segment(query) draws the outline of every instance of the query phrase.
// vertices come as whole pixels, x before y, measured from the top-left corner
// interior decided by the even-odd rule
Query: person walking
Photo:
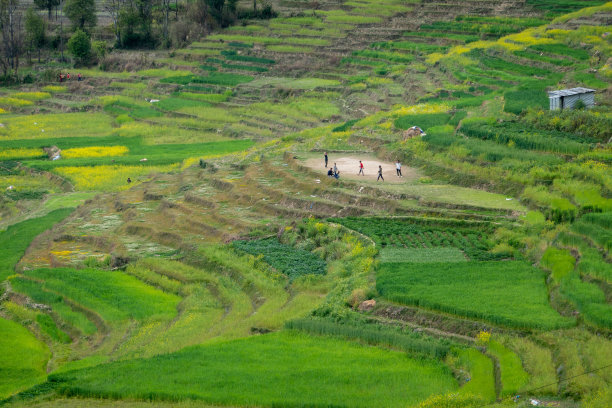
[[[380,165],[379,164],[378,176],[377,181],[381,179],[382,179],[383,183],[384,182],[382,166]]]
[[[328,164],[328,153],[326,152],[324,152],[325,167],[327,168]]]
[[[358,175],[360,175],[360,174],[364,176],[364,166],[361,160],[359,162],[359,171]]]
[[[401,164],[399,160],[397,160],[396,163],[396,168],[397,176],[399,177],[403,177],[401,171]]]

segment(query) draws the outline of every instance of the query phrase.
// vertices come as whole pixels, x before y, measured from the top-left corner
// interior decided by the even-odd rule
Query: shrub
[[[77,59],[78,63],[83,64],[87,64],[91,56],[91,42],[88,34],[78,28],[68,41],[68,48],[72,55]]]
[[[106,56],[107,52],[107,45],[105,41],[93,41],[91,42],[91,46],[94,55],[99,62],[101,60]]]

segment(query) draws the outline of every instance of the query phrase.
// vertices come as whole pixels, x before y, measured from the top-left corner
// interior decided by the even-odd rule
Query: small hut
[[[594,98],[595,90],[587,88],[578,87],[569,89],[548,92],[548,94],[550,105],[550,110],[571,109],[575,106],[578,101],[582,101],[586,107],[592,107],[595,103]]]

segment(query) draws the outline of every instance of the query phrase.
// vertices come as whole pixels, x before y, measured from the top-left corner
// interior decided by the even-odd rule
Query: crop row
[[[575,268],[576,260],[567,249],[558,249],[550,246],[542,256],[541,264],[551,271],[553,279],[559,286],[559,291],[561,295],[571,302],[580,313],[582,318],[589,323],[596,326],[612,329],[612,305],[608,304],[606,299],[606,295],[600,286],[593,282],[582,280],[579,271],[584,268]],[[584,248],[584,244],[579,244],[581,248]]]
[[[530,150],[539,150],[557,153],[574,154],[585,152],[589,150],[590,146],[585,139],[579,139],[575,136],[570,134],[554,131],[548,131],[531,129],[517,124],[505,122],[500,124],[493,121],[485,120],[471,120],[469,121],[464,121],[461,130],[465,135],[485,140],[493,140],[498,143],[505,144],[511,143],[519,148]]]
[[[457,248],[465,252],[473,260],[491,260],[498,259],[508,256],[504,254],[496,254],[488,252],[492,247],[485,232],[469,228],[470,222],[458,222],[454,220],[440,220],[441,226],[434,221],[424,221],[416,222],[412,219],[357,218],[343,218],[330,220],[369,236],[378,244],[384,247],[388,246],[412,248],[428,248],[451,247]],[[458,225],[453,228],[453,224]]]
[[[586,276],[604,281],[612,285],[612,264],[606,261],[603,255],[595,247],[592,247],[581,235],[565,232],[558,235],[558,240],[562,245],[576,249],[580,254],[580,258],[578,263],[576,269],[582,276]]]
[[[292,280],[303,275],[312,274],[325,274],[327,266],[326,262],[314,254],[305,250],[295,248],[281,243],[276,238],[270,238],[266,239],[245,241],[233,241],[234,247],[241,250],[256,256],[262,255],[264,260],[279,271],[285,274]]]
[[[514,18],[492,17],[459,16],[453,21],[438,21],[420,26],[420,30],[428,30],[448,32],[478,34],[499,37],[524,30],[525,28],[543,25],[546,21],[535,18]]]
[[[409,233],[414,228],[421,226],[428,226],[436,228],[470,229],[475,229],[484,233],[492,232],[494,229],[493,225],[487,222],[465,220],[446,218],[403,217],[386,218],[376,217],[344,217],[342,218],[330,218],[329,221],[344,225],[349,228],[360,232],[366,235],[383,235],[386,233],[399,233],[406,232],[407,228]]]
[[[0,317],[0,332],[3,334],[0,337],[0,367],[2,367],[2,383],[0,387],[0,399],[4,399],[15,393],[28,388],[44,380],[46,373],[45,368],[50,355],[49,349],[43,342],[39,340],[26,328],[14,322]]]
[[[414,353],[433,358],[443,358],[449,351],[451,343],[447,341],[435,339],[427,336],[399,330],[379,325],[351,323],[338,323],[330,320],[309,318],[292,320],[286,323],[286,328],[302,331],[312,334],[323,335],[331,335],[353,340],[359,340],[369,344],[400,349],[409,353]]]
[[[546,11],[548,14],[553,15],[565,14],[590,6],[596,6],[605,3],[605,0],[588,0],[584,1],[570,0],[527,0],[526,3],[531,6],[542,11]]]
[[[612,136],[612,117],[595,112],[592,110],[580,110],[566,109],[562,111],[552,111],[536,110],[528,111],[525,120],[531,125],[541,129],[550,130],[555,130],[579,135],[583,137],[589,137],[601,142],[607,142]],[[605,152],[601,152],[604,156],[605,158]]]
[[[164,293],[150,286],[146,285],[119,271],[105,271],[94,269],[83,269],[55,268],[53,269],[39,269],[26,271],[26,276],[44,283],[41,285],[42,289],[64,294],[79,303],[97,311],[104,318],[109,321],[130,318],[141,319],[153,316],[159,317],[164,315],[173,316],[176,312],[175,306],[180,299],[175,296]]]
[[[337,339],[321,337],[316,338],[295,332],[287,331],[186,348],[176,353],[164,354],[149,358],[119,361],[64,373],[55,373],[49,377],[48,387],[57,389],[60,394],[87,397],[124,398],[154,401],[168,401],[199,400],[209,404],[229,406],[281,406],[285,407],[312,406],[355,406],[355,395],[359,395],[361,406],[377,406],[382,400],[388,408],[411,406],[433,394],[455,391],[457,386],[450,370],[439,361],[408,358],[400,353]],[[372,367],[385,367],[373,374]]]
[[[8,276],[14,273],[14,267],[23,255],[33,239],[42,232],[48,229],[68,216],[72,211],[72,209],[58,209],[42,217],[30,219],[10,226],[4,231],[0,231],[0,242],[3,242],[0,246],[0,282]]]
[[[519,162],[524,162],[526,172],[535,164],[555,165],[564,163],[563,159],[555,155],[536,151],[527,151],[503,144],[490,140],[457,137],[452,132],[445,132],[440,129],[433,128],[429,130],[424,139],[429,144],[438,148],[453,146],[453,152],[455,156],[463,156],[465,152],[474,158],[474,160],[492,162],[500,162],[510,159],[514,161],[514,167],[519,169]]]
[[[479,50],[473,50],[468,55],[479,60],[486,68],[493,70],[506,71],[517,74],[527,76],[538,76],[545,77],[551,74],[551,71],[542,68],[534,67],[528,65],[511,62],[496,56],[485,55]]]
[[[512,327],[550,329],[573,326],[576,321],[561,316],[549,305],[544,273],[521,261],[489,262],[472,262],[465,262],[417,264],[403,263],[388,263],[382,264],[377,274],[377,288],[384,298],[401,303],[429,308],[464,316],[487,320],[493,323]]]
[[[174,84],[187,85],[192,83],[197,84],[207,84],[227,86],[235,86],[239,84],[252,81],[254,78],[250,76],[236,74],[212,72],[208,76],[188,75],[183,75],[167,77],[160,80],[163,83],[170,83]]]

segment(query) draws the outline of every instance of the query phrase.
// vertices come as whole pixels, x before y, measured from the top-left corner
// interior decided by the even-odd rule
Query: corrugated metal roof
[[[577,87],[577,88],[566,89],[564,90],[560,90],[548,92],[549,98],[564,96],[566,96],[595,92],[595,90],[593,89],[585,88],[581,87]]]

